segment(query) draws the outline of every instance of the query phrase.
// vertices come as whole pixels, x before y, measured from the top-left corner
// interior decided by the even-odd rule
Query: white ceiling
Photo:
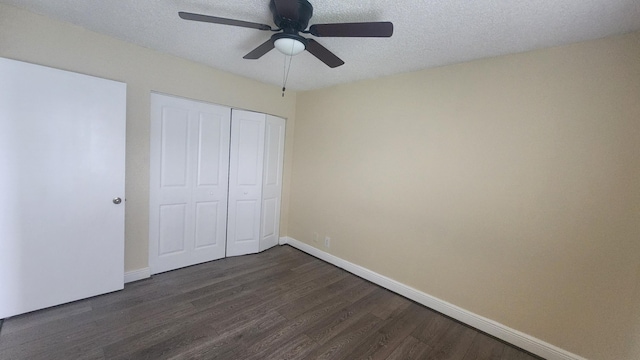
[[[342,0],[311,0],[315,13],[309,24],[320,23],[374,21],[390,21],[394,23],[394,35],[390,38],[315,38],[322,44],[344,60],[346,64],[333,70],[307,52],[294,56],[287,88],[295,90],[308,90],[349,82],[477,59],[560,45],[640,30],[640,0],[381,0],[346,1]],[[285,57],[275,49],[258,60],[243,60],[243,56],[269,38],[271,33],[252,29],[182,20],[176,15],[179,10],[273,25],[268,6],[270,0],[156,0],[152,1],[128,0],[89,1],[84,0],[0,0],[0,2],[22,8],[146,47],[192,60],[229,72],[276,85],[282,85]]]

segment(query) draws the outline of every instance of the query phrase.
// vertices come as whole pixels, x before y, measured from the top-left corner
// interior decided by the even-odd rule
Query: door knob
[[[116,204],[120,204],[122,202],[121,198],[117,197],[113,199],[113,203]]]

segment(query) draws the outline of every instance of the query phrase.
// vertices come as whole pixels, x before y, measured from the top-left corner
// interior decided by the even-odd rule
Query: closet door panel
[[[151,119],[150,248],[149,260],[152,273],[157,273],[225,257],[225,250],[228,164],[229,152],[230,108],[159,94],[151,94]]]
[[[266,119],[263,185],[263,191],[261,219],[261,229],[260,252],[278,244],[279,240],[279,229],[282,185],[283,163],[284,152],[285,120],[274,116],[267,115]]]
[[[160,132],[160,203],[157,209],[158,213],[158,236],[157,257],[172,263],[179,262],[188,249],[187,238],[188,204],[190,197],[188,185],[189,178],[188,170],[189,140],[189,111],[183,108],[164,106],[161,111]]]
[[[232,115],[231,143],[229,185],[229,215],[227,239],[227,256],[233,256],[260,252],[260,225],[262,201],[262,180],[263,172],[265,121],[266,115],[247,111],[233,110]]]
[[[189,213],[190,191],[189,187],[190,177],[189,166],[190,145],[190,117],[189,110],[177,104],[158,105],[159,115],[154,128],[159,135],[158,149],[159,161],[159,180],[157,187],[156,205],[151,208],[150,217],[154,219],[155,226],[151,230],[154,235],[154,246],[153,257],[156,264],[163,264],[163,271],[183,263],[188,257],[188,252],[190,248],[188,231],[190,219]]]
[[[226,252],[226,236],[228,184],[229,151],[230,131],[230,109],[216,106],[219,111],[214,112],[206,109],[200,112],[194,122],[197,127],[197,138],[194,175],[195,180],[193,185],[192,194],[195,222],[194,246],[191,263],[198,263],[224,257]]]

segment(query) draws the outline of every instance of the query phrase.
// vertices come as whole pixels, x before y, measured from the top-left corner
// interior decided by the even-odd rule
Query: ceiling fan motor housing
[[[281,29],[292,29],[296,31],[302,31],[306,29],[313,14],[313,6],[306,0],[297,0],[298,5],[296,11],[287,14],[283,11],[279,11],[275,3],[275,0],[270,0],[269,6],[272,13],[274,22],[276,26]]]

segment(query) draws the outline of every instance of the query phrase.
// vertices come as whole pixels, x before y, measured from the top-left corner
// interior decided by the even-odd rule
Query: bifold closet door
[[[7,59],[0,58],[0,319],[121,289],[124,284],[125,147],[126,101],[126,84],[118,82]]]
[[[150,228],[150,251],[149,260],[152,273],[157,273],[225,257],[228,188],[229,142],[231,110],[226,107],[153,93],[151,97]]]
[[[263,174],[262,205],[261,218],[261,229],[260,252],[279,244],[279,231],[281,200],[283,168],[285,126],[285,120],[276,116],[267,115],[266,119]]]
[[[260,246],[263,174],[266,114],[238,110],[232,110],[232,117],[229,183],[228,227],[227,238],[227,257],[260,252]]]

